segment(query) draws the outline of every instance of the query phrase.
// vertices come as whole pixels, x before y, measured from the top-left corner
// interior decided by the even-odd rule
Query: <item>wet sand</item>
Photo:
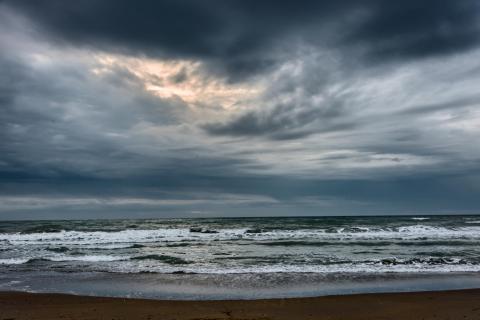
[[[480,319],[480,289],[452,291],[349,295],[291,299],[210,301],[169,301],[115,298],[92,297],[56,294],[38,294],[14,292],[0,292],[0,320],[41,319],[74,319],[79,320],[106,319],[111,320],[132,319],[144,319],[181,320],[185,319],[208,320],[221,319],[240,320],[255,319],[259,320],[276,319],[296,320],[307,319],[363,319],[367,320],[384,319],[420,320],[433,319]]]

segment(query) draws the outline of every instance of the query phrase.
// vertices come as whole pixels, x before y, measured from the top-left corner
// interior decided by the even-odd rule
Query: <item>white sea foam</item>
[[[245,233],[246,229],[221,229],[216,233],[192,233],[187,228],[179,229],[133,230],[124,230],[116,232],[99,232],[64,231],[51,233],[11,234],[0,234],[0,241],[7,242],[11,245],[25,245],[30,244],[47,245],[78,245],[93,246],[100,244],[109,248],[125,248],[134,243],[152,243],[182,241],[205,241],[246,239],[259,241],[307,239],[324,240],[344,240],[348,239],[369,240],[392,240],[397,239],[401,240],[424,239],[480,239],[480,226],[452,228],[438,227],[423,225],[412,225],[395,228],[338,228],[337,230],[317,229],[287,230],[276,230],[259,233]]]
[[[40,260],[58,262],[76,261],[95,262],[106,262],[127,260],[131,257],[127,256],[119,256],[97,255],[86,255],[84,256],[54,256],[42,257],[34,256],[26,258],[18,258],[0,259],[0,264],[8,265],[25,264],[37,259]]]
[[[465,223],[470,224],[480,224],[480,220],[468,220],[470,221],[465,221]]]
[[[104,271],[124,273],[154,272],[161,273],[171,273],[180,271],[187,272],[205,274],[226,274],[249,273],[277,273],[281,272],[294,273],[389,273],[393,272],[398,273],[440,273],[463,272],[480,272],[480,264],[459,263],[459,259],[454,259],[449,263],[443,263],[433,264],[426,262],[403,263],[400,261],[394,265],[386,265],[378,261],[361,262],[361,261],[348,263],[319,265],[291,264],[257,265],[253,266],[243,265],[216,265],[208,263],[202,263],[190,265],[175,266],[156,261],[153,263],[150,261],[133,261],[125,256],[100,256],[82,256],[74,257],[64,256],[50,257],[46,260],[61,262],[71,261],[102,262],[118,261],[118,263],[98,266],[98,271]],[[28,263],[32,259],[15,259],[0,259],[0,264],[9,265],[16,265]]]
[[[356,272],[480,272],[480,261],[475,245],[480,239],[480,226],[469,225],[445,227],[441,225],[434,226],[429,222],[408,222],[404,225],[363,226],[321,227],[314,229],[287,229],[247,232],[247,228],[217,228],[215,233],[190,232],[189,228],[132,229],[111,232],[99,231],[64,231],[48,233],[0,233],[0,265],[19,265],[29,263],[28,268],[50,268],[48,261],[61,262],[73,271],[78,271],[78,261],[84,261],[81,266],[90,271],[133,272],[155,272],[168,273],[179,271],[202,273],[254,273],[277,272],[313,272],[317,273]],[[186,262],[179,265],[165,259],[129,260],[133,256],[156,256],[178,257]],[[390,256],[402,258],[392,263],[382,263],[381,259]],[[313,246],[306,247],[288,246],[297,242]],[[36,259],[43,259],[42,263],[34,264]],[[425,245],[424,240],[434,245]]]
[[[125,256],[119,256],[99,255],[87,255],[83,256],[61,256],[51,257],[47,260],[59,262],[68,261],[75,261],[96,262],[103,262],[118,261],[127,260],[131,257]]]
[[[15,258],[10,258],[6,259],[0,259],[0,265],[8,265],[23,264],[29,261],[29,259]]]
[[[164,273],[168,274],[180,271],[188,273],[207,274],[228,274],[257,273],[359,273],[363,274],[374,273],[437,273],[470,272],[480,272],[480,265],[468,264],[440,264],[434,265],[423,263],[388,265],[384,265],[377,263],[355,263],[341,264],[319,265],[302,265],[286,264],[266,265],[244,266],[223,266],[204,264],[206,265],[194,265],[178,266],[162,264],[156,264],[158,265],[135,263],[129,260],[121,263],[104,267],[102,270],[117,273],[134,273],[147,272]]]

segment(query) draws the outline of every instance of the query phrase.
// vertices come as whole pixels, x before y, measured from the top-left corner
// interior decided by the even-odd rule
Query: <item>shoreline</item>
[[[85,296],[64,294],[32,293],[13,291],[0,291],[0,320],[43,319],[107,319],[112,320],[133,319],[151,319],[202,320],[225,319],[235,320],[302,319],[363,319],[367,320],[382,319],[437,319],[480,319],[480,289],[391,293],[377,293],[346,295],[336,295],[306,298],[265,299],[255,300],[210,300],[198,301],[176,300],[156,300],[132,298],[118,298]]]
[[[0,291],[9,291],[68,294],[107,297],[123,297],[160,300],[241,300],[305,298],[336,295],[345,295],[379,293],[443,291],[480,288],[480,273],[420,274],[340,274],[297,273],[215,274],[121,274],[103,273],[25,272],[7,272],[0,274]]]

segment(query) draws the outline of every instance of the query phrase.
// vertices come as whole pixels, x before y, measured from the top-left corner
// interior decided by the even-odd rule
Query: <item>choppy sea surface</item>
[[[400,217],[328,217],[266,218],[167,219],[129,220],[30,221],[0,221],[0,290],[19,290],[65,292],[87,294],[165,298],[245,298],[314,295],[339,293],[440,289],[471,287],[480,287],[480,216],[404,216]]]

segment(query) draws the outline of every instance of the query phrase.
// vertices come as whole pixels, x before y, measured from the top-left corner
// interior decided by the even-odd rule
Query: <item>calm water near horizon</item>
[[[335,217],[255,218],[167,219],[128,220],[34,221],[0,221],[0,290],[19,290],[121,296],[186,299],[246,298],[320,295],[360,292],[429,290],[480,287],[480,216],[402,216],[398,217]]]

